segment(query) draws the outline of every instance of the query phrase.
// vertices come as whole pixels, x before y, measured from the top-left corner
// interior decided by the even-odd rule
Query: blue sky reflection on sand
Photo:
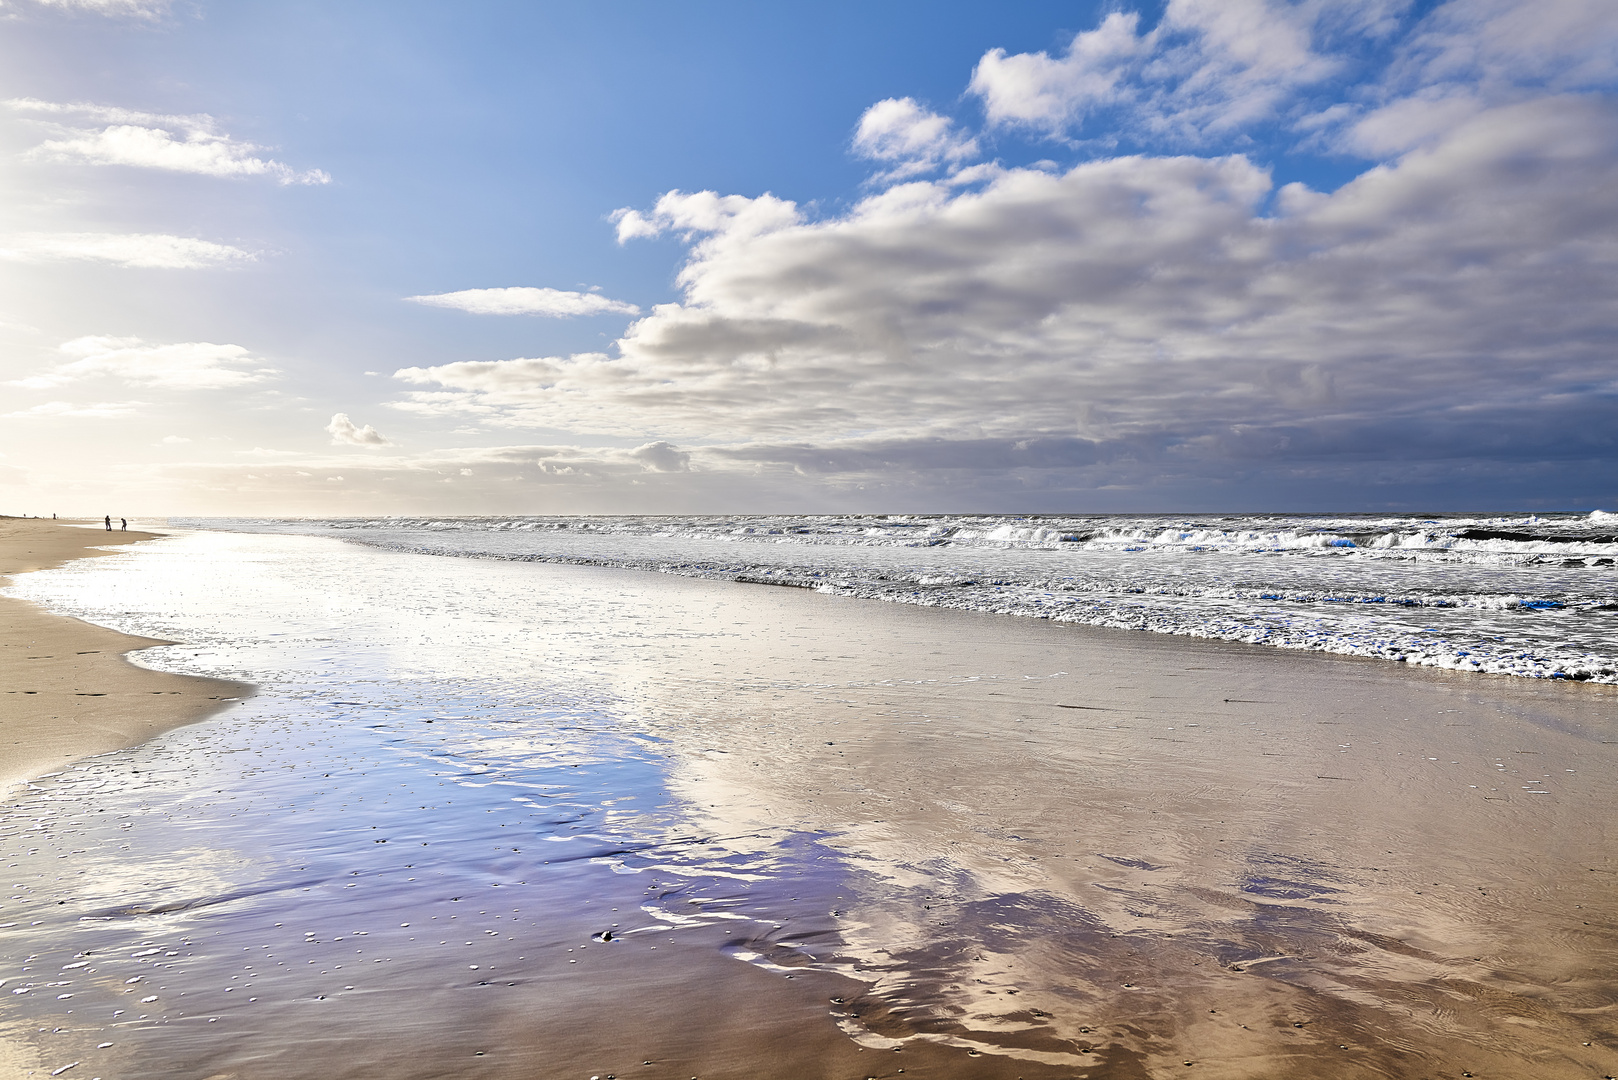
[[[8,904],[7,954],[51,981],[13,1004],[42,1024],[67,1028],[51,1066],[98,1055],[84,1046],[108,1040],[117,1075],[204,1075],[245,1064],[249,1075],[329,1075],[335,1061],[389,1075],[436,1075],[475,1056],[506,1057],[490,1022],[519,1009],[537,1018],[529,1041],[567,1046],[532,999],[565,996],[594,949],[622,951],[655,974],[659,945],[676,964],[695,938],[708,947],[716,925],[766,956],[772,942],[815,929],[785,914],[780,896],[754,897],[751,886],[787,875],[806,896],[831,885],[804,844],[741,855],[674,832],[678,817],[657,795],[658,766],[631,752],[603,759],[600,734],[586,732],[548,763],[489,751],[480,738],[489,728],[466,724],[445,743],[347,724],[281,725],[248,709],[138,751],[96,760],[36,789],[6,840],[36,854],[21,866],[49,873],[66,842],[79,852],[66,879],[30,881],[22,904]],[[597,1059],[580,1067],[620,1068],[655,1050],[626,1037],[595,1046]],[[616,808],[632,791],[651,804],[631,816]],[[420,721],[420,711],[384,709],[392,721]]]
[[[627,733],[605,692],[563,672],[580,656],[526,653],[513,640],[527,624],[446,620],[436,625],[426,593],[390,589],[403,564],[432,573],[437,560],[373,557],[369,596],[340,588],[309,604],[301,591],[353,551],[333,542],[223,543],[257,549],[235,559],[193,536],[158,558],[155,574],[61,574],[65,592],[118,579],[123,620],[197,626],[202,618],[244,647],[174,647],[158,662],[194,670],[241,665],[265,680],[263,694],[204,724],[81,765],[35,785],[8,816],[6,841],[23,887],[5,907],[4,939],[15,1010],[62,1033],[44,1043],[63,1047],[47,1066],[126,1054],[119,1075],[205,1075],[223,1068],[268,1068],[266,1075],[330,1074],[331,1061],[306,1061],[311,1045],[339,1055],[357,1053],[355,1030],[363,1031],[363,1067],[392,1075],[440,1075],[448,1063],[500,1055],[492,1025],[513,1008],[575,977],[592,950],[634,953],[654,977],[659,945],[674,965],[695,935],[712,957],[716,927],[741,959],[778,960],[774,943],[803,943],[823,931],[835,882],[811,836],[751,836],[738,848],[684,831],[681,799],[668,795],[659,740]],[[623,1068],[637,1051],[620,1032],[615,1058],[579,1061],[580,1068]],[[474,679],[443,676],[439,663],[485,672]],[[377,1044],[391,1026],[413,1038],[393,1047]],[[288,581],[286,555],[297,554],[307,575]],[[525,681],[516,674],[525,661],[539,669]]]

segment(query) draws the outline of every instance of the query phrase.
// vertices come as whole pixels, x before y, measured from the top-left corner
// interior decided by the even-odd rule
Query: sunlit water
[[[1202,517],[897,515],[845,516],[408,518],[198,521],[207,527],[330,535],[400,550],[471,557],[583,563],[800,586],[835,594],[1389,659],[1421,666],[1612,683],[1618,674],[1618,514],[1600,512],[1519,517],[1318,515],[1211,515]]]

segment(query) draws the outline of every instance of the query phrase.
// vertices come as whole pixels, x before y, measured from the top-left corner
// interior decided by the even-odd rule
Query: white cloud
[[[72,358],[59,363],[36,376],[12,381],[11,385],[40,390],[96,377],[113,377],[132,384],[180,390],[230,389],[257,382],[277,373],[271,368],[260,366],[262,362],[238,345],[197,342],[156,345],[131,337],[88,336],[63,343],[58,351]]]
[[[383,436],[373,427],[369,425],[361,426],[355,425],[346,413],[335,413],[324,430],[332,436],[332,445],[351,445],[369,447],[378,447],[390,445],[390,441]]]
[[[1547,93],[1618,89],[1618,17],[1607,0],[1546,0],[1532,5],[1503,0],[1452,0],[1430,12],[1396,50],[1396,58],[1381,80],[1360,90],[1355,105],[1344,101],[1300,122],[1300,130],[1318,130],[1326,137],[1305,143],[1312,148],[1326,147],[1379,161],[1433,141],[1483,110],[1542,97]]]
[[[1618,87],[1618,19],[1609,0],[1449,0],[1404,29],[1412,10],[1410,0],[1365,0],[1350,6],[1316,0],[1170,0],[1157,24],[1143,33],[1139,14],[1116,10],[1091,31],[1079,32],[1061,53],[988,51],[972,74],[969,92],[980,99],[990,126],[1019,125],[1060,138],[1084,132],[1106,144],[1126,139],[1142,146],[1202,146],[1276,120],[1316,134],[1305,146],[1337,149],[1381,160],[1411,149],[1483,109],[1557,92]],[[1365,51],[1401,32],[1392,61],[1378,77],[1349,87],[1332,81],[1356,72]],[[1302,102],[1325,87],[1337,98],[1299,119]],[[1104,130],[1087,131],[1085,122],[1107,112]]]
[[[1502,86],[1545,85],[1556,91],[1611,86],[1618,82],[1618,19],[1609,0],[1538,0],[1527,4],[1512,0],[1453,0],[1433,10],[1406,51],[1407,75],[1424,85],[1451,83],[1476,85],[1485,93]]]
[[[47,262],[73,260],[99,262],[131,268],[174,269],[199,269],[255,259],[254,254],[235,247],[197,239],[160,234],[71,233],[29,233],[17,235],[0,242],[0,259],[24,262]]]
[[[612,214],[620,244],[635,238],[654,237],[666,232],[674,232],[690,237],[705,233],[741,241],[796,224],[801,219],[795,204],[768,194],[755,198],[736,195],[721,196],[711,191],[689,193],[673,190],[661,196],[650,213],[645,214],[629,208],[619,209]]]
[[[1063,54],[1055,59],[1045,52],[1008,55],[1004,49],[992,49],[981,58],[968,88],[982,99],[990,123],[1023,123],[1059,131],[1098,105],[1113,103],[1126,93],[1118,85],[1129,70],[1130,63],[1150,50],[1151,44],[1137,36],[1139,17],[1136,13],[1115,12],[1108,15],[1097,29],[1076,34]]]
[[[691,456],[689,452],[681,451],[668,441],[656,441],[637,448],[631,452],[630,456],[650,470],[660,472],[681,472],[689,469]]]
[[[114,418],[132,415],[142,403],[138,402],[104,402],[88,405],[79,405],[63,401],[50,401],[26,409],[3,414],[4,418],[15,419],[68,417],[73,418],[95,418],[99,419]]]
[[[119,165],[222,177],[268,176],[283,184],[325,184],[331,177],[320,169],[300,171],[280,162],[257,155],[263,148],[217,132],[215,120],[206,114],[164,115],[84,103],[54,103],[31,99],[15,99],[5,103],[15,111],[106,125],[99,127],[77,127],[53,121],[48,125],[54,135],[27,153],[29,159],[97,165]]]
[[[1369,159],[1383,160],[1440,138],[1485,108],[1485,103],[1468,91],[1446,93],[1442,89],[1432,88],[1393,101],[1354,120],[1339,137],[1338,146]]]
[[[1127,117],[1119,126],[1137,141],[1165,138],[1190,144],[1274,118],[1300,88],[1316,84],[1341,70],[1344,61],[1317,50],[1313,39],[1331,32],[1371,36],[1385,31],[1388,11],[1401,6],[1393,0],[1360,4],[1351,14],[1319,2],[1290,3],[1285,0],[1170,0],[1158,25],[1140,34],[1138,14],[1117,12],[1108,15],[1096,29],[1076,34],[1065,51],[1055,58],[1044,52],[1013,54],[995,48],[982,56],[968,89],[982,100],[990,124],[1020,124],[1057,136],[1078,128],[1086,117],[1100,109],[1123,108]]]
[[[699,460],[814,469],[966,468],[964,458],[1009,467],[1174,471],[1264,462],[1287,468],[1344,469],[1367,453],[1426,461],[1494,444],[1504,426],[1568,430],[1610,410],[1618,375],[1608,343],[1618,331],[1618,110],[1607,100],[1566,95],[1485,109],[1330,194],[1289,186],[1272,217],[1270,173],[1243,157],[1127,157],[1088,162],[1063,172],[1011,168],[980,190],[963,191],[944,181],[906,183],[867,198],[842,215],[811,222],[786,200],[669,192],[650,213],[619,215],[621,236],[682,230],[691,246],[680,303],[658,306],[606,352],[407,368],[396,375],[411,387],[396,404],[417,415],[680,443]]]
[[[193,441],[190,438],[176,435],[168,435],[161,440],[163,444],[172,445],[176,445],[187,444]]]
[[[557,290],[552,288],[507,287],[501,288],[471,289],[441,294],[406,297],[410,301],[426,305],[456,309],[476,314],[509,315],[526,314],[557,318],[611,313],[618,314],[639,315],[640,309],[633,304],[608,298],[592,292],[574,292]]]
[[[882,100],[867,109],[858,123],[853,141],[854,150],[865,158],[886,163],[890,166],[878,179],[887,181],[904,179],[934,171],[945,165],[955,166],[978,155],[977,140],[957,130],[953,122],[922,107],[913,98]]]

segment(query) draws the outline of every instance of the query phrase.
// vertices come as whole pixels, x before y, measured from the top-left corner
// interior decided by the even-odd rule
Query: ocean
[[[175,521],[206,528],[334,536],[387,549],[456,557],[576,563],[817,589],[832,594],[1387,659],[1408,664],[1533,677],[1618,683],[1618,512],[1583,514],[1405,517],[1361,515],[1056,516],[939,516],[905,515],[390,518]]]

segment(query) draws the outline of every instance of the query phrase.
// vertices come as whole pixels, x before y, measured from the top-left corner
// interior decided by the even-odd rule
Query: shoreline
[[[1528,543],[1526,550],[1480,569],[1489,581],[1469,584],[1473,551],[1432,578],[1425,554],[1387,558],[1410,537],[1399,522],[1352,554],[1374,559],[1346,571],[1331,558],[1318,566],[1291,559],[1269,571],[1249,561],[1198,570],[1174,557],[1175,569],[1118,558],[1147,547],[1096,550],[1084,569],[1047,563],[1065,550],[1051,538],[1005,541],[1005,558],[989,553],[981,526],[962,549],[921,553],[910,535],[882,537],[852,563],[840,553],[853,549],[829,526],[801,545],[788,536],[796,519],[759,519],[757,527],[721,529],[750,519],[673,519],[669,534],[648,532],[647,519],[634,518],[620,531],[571,530],[572,517],[522,519],[468,534],[453,526],[464,519],[401,521],[389,518],[343,522],[266,519],[188,520],[194,527],[253,533],[331,536],[384,550],[443,556],[618,568],[743,583],[796,587],[867,600],[1011,616],[1343,656],[1361,656],[1415,667],[1618,685],[1618,656],[1612,654],[1608,600],[1615,585],[1608,570],[1582,568],[1569,578],[1564,550],[1544,565],[1546,545],[1568,548],[1587,563],[1610,567],[1613,551],[1563,542]],[[535,551],[528,526],[561,529]],[[744,532],[766,543],[711,545]],[[1239,544],[1214,554],[1247,550]]]
[[[199,721],[252,692],[251,685],[226,680],[176,675],[141,668],[127,659],[130,653],[173,642],[134,636],[48,612],[24,600],[0,595],[0,775],[0,795],[10,796],[23,784],[86,757],[138,744],[160,733]],[[148,532],[92,530],[56,521],[0,517],[0,585],[8,585],[14,575],[57,567],[73,560],[110,554],[97,548],[134,543],[163,535]]]

